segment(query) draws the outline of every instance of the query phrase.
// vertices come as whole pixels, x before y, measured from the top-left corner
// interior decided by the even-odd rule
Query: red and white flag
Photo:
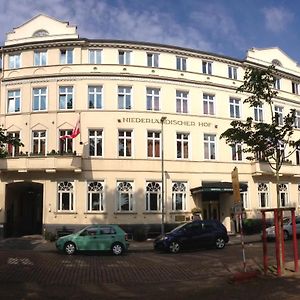
[[[60,139],[68,139],[66,138],[72,139],[76,137],[80,134],[80,119],[78,119],[78,120],[70,135],[65,135],[60,137]]]

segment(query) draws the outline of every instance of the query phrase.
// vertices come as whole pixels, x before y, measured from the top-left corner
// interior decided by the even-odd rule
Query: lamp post
[[[167,118],[168,117],[161,117],[160,121],[161,123],[161,183],[162,181],[161,190],[161,214],[162,212],[161,219],[161,235],[165,235],[165,195],[164,186],[165,182],[164,173],[164,129],[164,123]]]

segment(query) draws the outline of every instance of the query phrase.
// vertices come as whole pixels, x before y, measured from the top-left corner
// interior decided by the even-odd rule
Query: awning
[[[233,189],[232,184],[231,182],[217,182],[213,181],[215,182],[203,182],[202,186],[197,187],[193,188],[190,190],[192,194],[207,192],[212,192],[223,193],[221,192],[229,193],[233,193]],[[240,183],[240,191],[247,191],[248,186],[244,183]]]

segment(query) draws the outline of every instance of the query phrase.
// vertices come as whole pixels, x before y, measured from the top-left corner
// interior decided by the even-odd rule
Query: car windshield
[[[172,230],[170,231],[171,233],[174,232],[178,231],[180,229],[186,225],[186,223],[185,223],[183,224],[182,224],[176,227]]]
[[[284,218],[283,220],[283,224],[286,225],[288,225],[290,223],[290,219],[288,218]]]

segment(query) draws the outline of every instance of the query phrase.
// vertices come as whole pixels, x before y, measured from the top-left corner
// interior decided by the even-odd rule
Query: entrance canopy
[[[203,182],[201,186],[193,188],[190,190],[192,194],[203,193],[203,192],[226,193],[233,193],[233,189],[232,184],[231,182],[222,182],[215,181],[211,182]],[[240,192],[247,191],[248,186],[246,185],[248,184],[240,183]]]

